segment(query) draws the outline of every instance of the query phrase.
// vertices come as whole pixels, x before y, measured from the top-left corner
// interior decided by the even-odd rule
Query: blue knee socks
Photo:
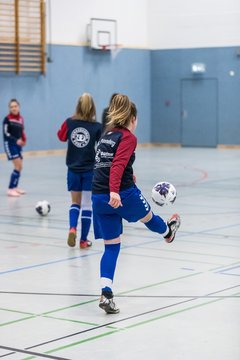
[[[77,204],[72,204],[69,210],[69,220],[70,228],[77,228],[78,221],[80,210],[80,206]]]
[[[158,215],[152,214],[152,219],[147,222],[143,224],[149,229],[154,232],[156,232],[164,236],[167,235],[167,234],[169,231],[168,227],[165,221],[160,217]]]
[[[102,292],[112,292],[112,284],[114,276],[117,261],[120,249],[120,243],[116,244],[105,244],[105,250],[100,263],[100,270],[101,282]]]
[[[17,187],[18,185],[19,180],[20,176],[20,172],[19,171],[14,169],[12,173],[10,178],[9,189],[12,189]]]
[[[80,240],[87,240],[88,235],[91,223],[92,210],[82,210],[81,219],[81,236]]]

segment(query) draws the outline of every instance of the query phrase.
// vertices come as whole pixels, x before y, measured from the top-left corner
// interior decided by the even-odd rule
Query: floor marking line
[[[20,319],[11,321],[11,322],[0,324],[0,327],[3,326],[12,324],[16,322],[20,322],[22,321],[31,319],[38,316],[42,316],[52,314],[61,311],[76,307],[95,302],[98,300],[96,299],[92,300],[86,301],[80,303],[69,306],[56,309],[46,312],[39,314],[34,315],[29,317],[27,317]],[[167,283],[178,280],[202,274],[200,271],[199,273],[189,274],[184,276],[171,279],[167,280],[157,283],[152,284],[138,288],[129,290],[119,293],[120,294],[127,294],[136,291],[152,287]]]
[[[230,298],[233,296],[211,296],[205,295],[207,296],[193,295],[131,295],[117,294],[113,296],[116,298],[191,298],[196,296],[199,298]],[[16,292],[0,291],[0,293],[5,294],[29,295],[44,296],[58,296],[79,297],[94,297],[99,298],[99,294],[80,294],[74,293],[76,294],[60,293],[42,293],[22,292]],[[0,310],[6,311],[10,311],[20,313],[32,315],[36,315],[35,314],[8,309],[4,308],[0,308]]]
[[[14,351],[14,353],[20,353],[27,354],[31,355],[38,356],[45,358],[59,360],[71,360],[67,358],[53,356],[45,354],[40,354],[42,353],[35,352],[24,350],[23,350],[16,348],[9,347],[0,345],[0,348],[4,350]]]
[[[182,254],[187,254],[201,256],[219,257],[221,258],[238,259],[240,258],[238,257],[228,256],[224,255],[212,254],[206,253],[202,253],[190,251],[177,250],[171,249],[153,248],[144,247],[144,250],[151,250],[161,252],[173,253]]]
[[[164,318],[168,316],[172,316],[182,312],[187,311],[203,306],[219,301],[224,299],[215,299],[217,300],[212,300],[208,302],[191,306],[188,308],[182,309],[166,314],[164,314],[155,318],[149,319],[145,321],[142,321],[138,323],[130,325],[124,328],[119,329],[109,332],[95,336],[75,342],[71,344],[66,345],[53,349],[47,351],[44,353],[48,354],[68,348],[78,345],[85,342],[94,340],[100,338],[104,336],[110,335],[120,331],[125,331],[134,327],[141,326],[147,323],[148,323]],[[143,313],[143,315],[170,307],[175,306],[175,304],[173,304],[168,306],[150,311],[150,312]],[[196,300],[196,299],[193,298],[193,299],[182,302],[179,304],[183,303]],[[22,360],[29,360],[34,358],[32,357],[30,358],[26,358]],[[115,322],[120,322],[125,320],[123,319],[119,320]],[[131,318],[138,317],[138,315],[136,316],[128,317]],[[223,289],[219,292],[224,291]],[[127,318],[126,318],[127,321],[129,319]],[[235,294],[238,295],[239,293]]]
[[[91,331],[108,326],[109,326],[125,321],[135,318],[159,311],[179,305],[196,300],[198,299],[194,296],[193,298],[182,301],[172,304],[168,305],[155,309],[151,310],[138,314],[134,315],[114,321],[97,326],[90,329],[83,330],[69,335],[57,338],[28,348],[26,349],[29,349],[37,347],[61,340],[74,336]],[[240,286],[240,285],[236,285],[238,286],[235,286],[223,289],[207,294],[208,295],[213,295],[217,293],[232,289]],[[217,301],[220,299],[213,300],[211,301]]]
[[[0,272],[0,275],[3,275],[9,273],[25,270],[29,270],[30,269],[54,264],[61,263],[74,260],[81,258],[83,258],[95,255],[102,253],[102,251],[93,251],[95,252],[91,252],[91,254],[85,254],[62,259],[50,261],[48,262],[38,264],[26,266],[8,270]]]
[[[143,254],[130,253],[126,252],[123,250],[121,253],[121,254],[129,256],[141,257],[148,258],[162,259],[170,261],[179,261],[192,263],[196,263],[210,265],[215,265],[222,266],[222,264],[217,263],[213,263],[202,261],[195,260],[183,259],[173,258],[162,256],[158,256]]]

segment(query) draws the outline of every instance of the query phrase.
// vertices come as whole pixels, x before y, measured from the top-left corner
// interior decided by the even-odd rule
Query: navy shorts
[[[115,209],[108,204],[110,198],[109,194],[92,194],[93,219],[94,233],[96,239],[101,238],[105,240],[113,239],[119,237],[122,232],[123,228],[122,223],[122,218],[130,222],[136,222],[143,218],[148,214],[151,209],[150,205],[147,201],[143,196],[137,186],[134,186],[129,189],[120,192],[121,201],[123,206]]]
[[[91,191],[92,189],[93,170],[86,172],[79,172],[81,173],[74,172],[69,169],[68,168],[67,179],[67,183],[68,191],[75,191],[79,192],[84,191]]]
[[[13,160],[17,158],[23,158],[22,155],[22,147],[14,143],[10,143],[9,141],[4,141],[4,147],[8,160]]]

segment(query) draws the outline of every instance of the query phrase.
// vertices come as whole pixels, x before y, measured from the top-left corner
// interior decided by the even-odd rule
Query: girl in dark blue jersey
[[[67,141],[68,143],[66,162],[68,168],[67,179],[68,190],[71,194],[72,203],[69,212],[69,231],[67,243],[70,247],[74,247],[76,243],[78,219],[81,209],[81,225],[80,248],[87,248],[91,246],[92,242],[88,240],[88,235],[91,223],[92,210],[91,201],[91,195],[93,171],[96,144],[99,140],[101,135],[101,124],[96,121],[96,111],[94,102],[90,94],[84,93],[79,99],[74,116],[70,117],[64,121],[58,133],[58,138],[62,141]]]
[[[20,113],[20,104],[16,99],[12,99],[9,103],[9,114],[4,118],[3,123],[3,137],[4,147],[8,160],[12,161],[14,169],[12,173],[10,178],[9,187],[7,191],[7,195],[13,197],[18,197],[26,192],[19,188],[18,185],[22,169],[23,158],[22,155],[22,148],[26,143],[26,136],[24,130],[24,120]]]
[[[135,105],[131,103],[127,96],[119,94],[114,97],[111,103],[108,114],[107,130],[100,140],[96,152],[92,193],[94,227],[95,237],[104,239],[105,248],[100,265],[100,272],[102,293],[99,305],[106,313],[118,313],[119,309],[113,300],[112,284],[118,256],[120,249],[120,236],[122,233],[122,219],[132,222],[141,221],[149,229],[162,235],[165,240],[170,244],[174,239],[177,231],[180,225],[180,218],[178,214],[175,214],[166,222],[160,217],[153,213],[149,204],[135,184],[135,180],[132,166],[135,159],[135,150],[137,143],[137,139],[134,134],[137,124],[137,111]]]

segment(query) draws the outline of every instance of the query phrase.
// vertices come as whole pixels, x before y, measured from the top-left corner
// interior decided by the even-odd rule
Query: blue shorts
[[[92,189],[92,185],[93,173],[92,169],[91,171],[76,173],[78,172],[73,172],[72,170],[68,169],[67,178],[67,183],[68,191],[79,191],[77,192],[86,191],[91,191]]]
[[[129,189],[120,192],[120,195],[123,206],[115,209],[108,204],[110,198],[109,194],[92,194],[93,219],[94,233],[96,239],[101,238],[105,240],[113,239],[119,237],[122,232],[123,228],[122,223],[122,218],[130,222],[136,222],[143,218],[148,214],[151,209],[150,205],[147,201],[143,196],[137,186],[134,186]]]
[[[4,141],[4,147],[8,160],[13,160],[17,158],[23,158],[22,155],[22,147],[14,143],[12,143],[8,141]]]

